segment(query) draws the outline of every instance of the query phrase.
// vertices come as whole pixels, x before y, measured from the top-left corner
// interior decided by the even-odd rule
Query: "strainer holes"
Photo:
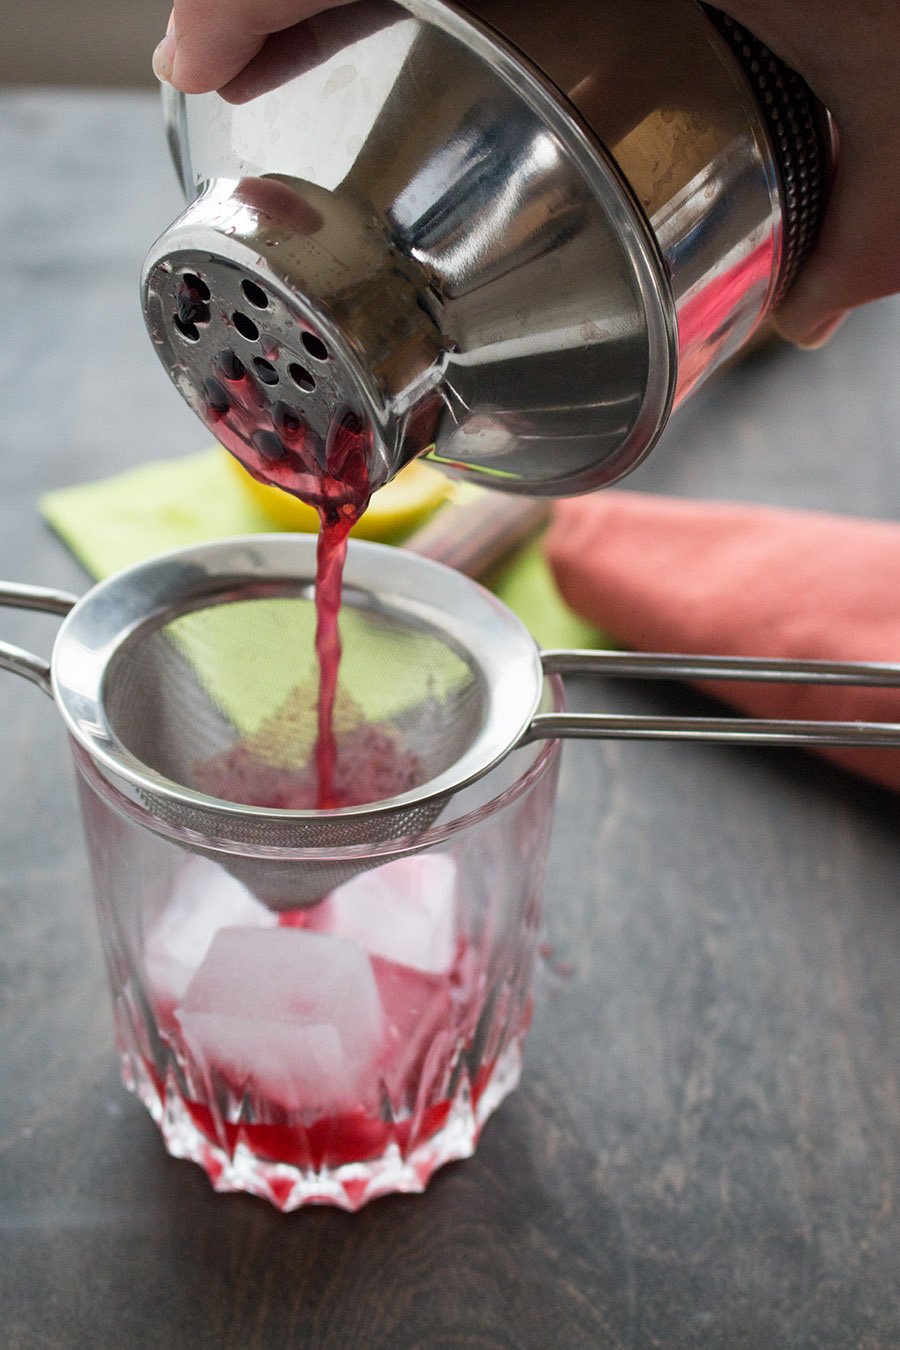
[[[233,351],[226,349],[219,353],[217,360],[218,367],[225,378],[234,381],[242,379],[245,373],[245,366]]]
[[[180,332],[191,341],[195,341],[199,335],[196,330],[210,321],[211,313],[207,302],[210,292],[205,283],[193,273],[181,274],[176,294],[176,321]]]
[[[259,378],[264,384],[272,386],[278,384],[279,380],[278,372],[270,362],[260,357],[253,358],[253,366]]]
[[[298,363],[291,363],[289,370],[290,375],[295,384],[303,391],[309,393],[314,391],[316,387],[316,383],[315,379],[309,371],[303,366]]]
[[[252,342],[257,340],[259,336],[259,330],[255,322],[241,311],[235,311],[232,316],[232,321],[236,330],[247,340]]]
[[[177,313],[173,315],[173,325],[184,339],[191,342],[197,342],[200,338],[200,333],[198,327],[192,322],[183,320]]]
[[[241,288],[244,295],[248,302],[258,309],[267,309],[269,304],[269,299],[265,291],[253,281],[247,279],[242,282]]]
[[[210,301],[211,293],[209,287],[201,277],[191,272],[183,273],[181,279],[184,285],[195,292],[198,297],[205,302]]]
[[[306,330],[302,335],[302,342],[308,353],[315,359],[321,361],[326,361],[329,357],[329,352],[324,342],[315,334]]]
[[[298,414],[286,403],[280,400],[274,404],[272,411],[273,422],[280,435],[289,439],[297,436],[301,431],[304,424]]]
[[[230,410],[230,400],[223,386],[216,380],[208,377],[204,382],[207,415],[214,422],[222,420]]]
[[[266,430],[258,430],[251,436],[252,443],[257,452],[266,463],[276,463],[287,454],[286,448],[278,436],[273,432]]]

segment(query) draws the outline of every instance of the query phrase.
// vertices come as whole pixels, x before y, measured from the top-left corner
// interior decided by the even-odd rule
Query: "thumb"
[[[219,89],[240,73],[262,48],[269,35],[306,19],[320,10],[329,7],[327,0],[175,0],[170,30],[155,52],[153,64],[157,75],[184,93],[195,94]]]
[[[842,136],[835,181],[818,241],[786,298],[773,317],[774,326],[785,339],[801,347],[818,347],[827,341],[852,308],[900,290],[900,259],[895,242],[900,236],[900,177],[895,166],[895,157],[882,142],[883,136]]]

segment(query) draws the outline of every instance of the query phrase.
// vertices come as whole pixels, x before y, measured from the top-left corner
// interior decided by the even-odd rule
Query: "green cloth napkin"
[[[277,532],[277,527],[256,504],[224,460],[222,451],[216,447],[181,458],[151,462],[101,481],[50,491],[39,502],[42,514],[93,577],[98,580],[153,555],[177,548],[232,535]]]
[[[39,501],[42,514],[96,580],[155,554],[204,541],[236,535],[275,532],[280,530],[242,487],[218,446],[186,457],[149,463],[102,481],[51,491]],[[510,558],[487,581],[493,591],[524,621],[541,647],[608,646],[604,635],[571,612],[561,599],[543,556],[542,541],[535,538]]]

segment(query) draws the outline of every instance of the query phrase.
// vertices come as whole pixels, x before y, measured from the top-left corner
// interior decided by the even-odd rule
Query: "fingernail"
[[[153,72],[160,81],[169,82],[173,69],[177,42],[174,29],[171,28],[160,42],[153,53],[152,62]]]
[[[849,311],[842,311],[835,315],[832,315],[814,327],[801,337],[797,339],[797,345],[804,349],[812,350],[824,346],[841,326],[847,317]]]

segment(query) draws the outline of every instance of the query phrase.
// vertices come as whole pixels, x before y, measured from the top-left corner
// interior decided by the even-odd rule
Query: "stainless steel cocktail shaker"
[[[621,478],[648,453],[677,405],[750,337],[791,282],[812,243],[826,200],[833,151],[828,117],[799,77],[723,15],[688,0],[566,0],[540,8],[509,0],[471,0],[465,7],[440,0],[359,0],[272,39],[239,105],[211,96],[165,95],[170,141],[190,205],[155,244],[146,263],[143,294],[147,323],[161,359],[186,400],[224,443],[266,435],[268,452],[289,454],[290,433],[304,426],[324,444],[330,427],[349,414],[368,430],[370,483],[377,487],[420,453],[506,491],[557,496],[591,490]]]

